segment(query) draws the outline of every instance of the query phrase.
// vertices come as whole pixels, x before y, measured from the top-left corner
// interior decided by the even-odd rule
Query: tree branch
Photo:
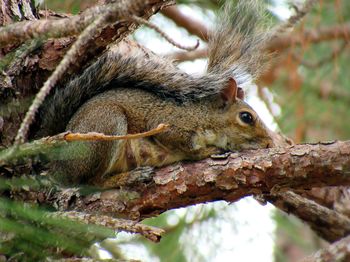
[[[138,233],[142,235],[148,239],[154,242],[159,242],[161,238],[161,235],[166,232],[162,229],[154,227],[128,220],[122,219],[118,219],[107,216],[98,215],[98,216],[93,215],[89,214],[72,211],[70,212],[57,212],[52,215],[64,218],[66,218],[77,221],[87,224],[93,224],[110,228],[114,230],[119,230],[131,233]]]
[[[51,194],[40,192],[20,193],[21,199],[35,199],[35,202],[40,202],[57,206],[60,211],[68,210],[83,211],[89,213],[95,213],[139,219],[160,214],[166,210],[210,201],[223,200],[233,202],[250,195],[268,193],[275,188],[307,189],[315,186],[350,185],[350,141],[299,145],[286,148],[278,148],[254,150],[238,153],[233,153],[224,159],[210,158],[196,162],[176,164],[154,170],[139,170],[126,173],[120,175],[120,181],[108,181],[119,184],[119,189],[105,191],[83,196],[78,189],[64,189]],[[107,182],[105,186],[111,186]]]
[[[350,219],[344,215],[336,211],[330,209],[326,207],[320,205],[313,201],[303,197],[291,191],[284,192],[280,191],[264,197],[267,200],[280,209],[288,213],[292,213],[303,221],[310,225],[311,228],[316,232],[324,239],[330,242],[333,242],[342,238],[350,234]]]
[[[10,44],[19,43],[27,40],[33,38],[43,37],[48,38],[56,38],[69,36],[78,34],[86,27],[100,16],[110,12],[114,5],[118,6],[118,10],[109,15],[109,19],[114,20],[130,20],[132,14],[135,15],[140,16],[144,15],[144,11],[148,9],[150,6],[155,5],[159,2],[163,2],[163,6],[167,5],[172,1],[123,1],[125,2],[101,6],[94,6],[84,11],[81,15],[77,15],[67,18],[56,20],[51,19],[47,20],[46,19],[35,21],[24,21],[16,23],[0,28],[0,47]]]

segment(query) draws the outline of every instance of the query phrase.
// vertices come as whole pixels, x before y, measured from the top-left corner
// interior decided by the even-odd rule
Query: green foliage
[[[162,260],[163,262],[165,258],[168,262],[186,261],[186,257],[183,250],[179,244],[180,242],[180,238],[182,234],[186,227],[185,217],[181,218],[177,217],[179,218],[178,223],[174,226],[167,230],[168,233],[164,236],[159,244],[155,244],[148,242],[144,242],[148,246],[150,253],[158,257]],[[148,219],[145,223],[156,226],[164,228],[169,228],[168,220],[169,216],[176,216],[172,210],[169,214],[165,213],[155,218]]]
[[[16,257],[17,261],[42,261],[49,257],[54,258],[59,258],[63,256],[75,256],[86,255],[91,245],[96,242],[109,237],[115,237],[114,231],[106,228],[92,225],[87,225],[56,216],[51,211],[40,208],[33,204],[24,203],[9,199],[5,196],[9,190],[37,190],[43,187],[37,180],[29,178],[13,178],[11,179],[0,179],[0,193],[4,196],[0,198],[0,254],[4,255],[8,258]]]
[[[62,257],[62,254],[79,256],[86,255],[89,247],[95,242],[106,238],[116,236],[113,231],[105,228],[94,226],[81,224],[73,221],[52,216],[50,212],[37,208],[28,204],[16,202],[1,198],[0,201],[0,253],[5,255],[9,258],[14,256],[21,261],[41,261],[48,257],[57,258]]]
[[[348,139],[350,135],[350,122],[342,120],[347,117],[350,98],[350,86],[348,85],[349,77],[347,73],[350,59],[350,52],[345,40],[340,40],[336,41],[326,41],[310,45],[296,46],[290,52],[301,58],[301,64],[298,69],[298,73],[303,81],[298,92],[288,84],[288,77],[290,73],[286,69],[281,73],[279,78],[273,83],[272,90],[277,93],[278,101],[282,108],[282,114],[279,119],[279,124],[283,131],[293,137],[294,130],[302,123],[306,126],[304,141],[312,141],[342,139]],[[344,23],[350,19],[350,5],[349,1],[330,1],[323,3],[312,10],[305,20],[305,28],[309,28],[315,31],[319,28],[325,28],[335,26]],[[303,115],[298,115],[297,111],[302,107],[303,109]],[[334,57],[332,53],[337,53]]]
[[[211,255],[215,255],[215,251],[218,244],[214,239],[208,245],[205,252],[198,245],[199,241],[198,236],[202,236],[206,238],[212,239],[210,232],[215,233],[220,232],[220,222],[225,214],[230,217],[230,224],[232,221],[232,208],[223,203],[212,203],[204,205],[198,205],[184,209],[168,211],[156,217],[145,219],[143,223],[165,229],[166,233],[162,238],[160,243],[153,243],[139,236],[135,236],[126,240],[117,238],[117,242],[122,249],[126,251],[126,257],[133,258],[137,258],[128,253],[126,247],[122,244],[133,245],[136,249],[139,245],[146,247],[150,258],[157,258],[161,261],[171,261],[175,262],[190,261],[210,261],[210,254],[208,256],[208,251],[210,250]],[[146,261],[154,261],[151,259],[145,260]],[[197,237],[193,238],[194,234]]]

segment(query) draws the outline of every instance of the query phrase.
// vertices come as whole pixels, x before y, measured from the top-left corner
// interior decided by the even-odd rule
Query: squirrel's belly
[[[119,173],[127,171],[143,166],[154,166],[158,167],[173,163],[185,159],[184,155],[180,152],[173,152],[168,149],[164,146],[154,141],[147,139],[142,138],[140,139],[133,139],[126,141],[123,149],[114,163],[110,171]]]

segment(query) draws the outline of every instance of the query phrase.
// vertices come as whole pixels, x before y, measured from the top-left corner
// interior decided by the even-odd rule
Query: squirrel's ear
[[[221,92],[221,96],[224,101],[226,104],[230,104],[236,101],[238,93],[238,89],[236,81],[233,78],[229,78],[228,84],[227,85]]]

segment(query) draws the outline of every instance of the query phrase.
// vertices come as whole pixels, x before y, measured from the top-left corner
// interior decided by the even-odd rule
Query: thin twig
[[[154,135],[165,131],[168,129],[169,125],[164,124],[160,124],[154,129],[141,133],[133,134],[121,135],[119,136],[107,135],[100,133],[95,132],[91,132],[83,134],[79,133],[68,133],[64,136],[64,140],[69,141],[67,142],[76,141],[107,141],[122,140],[135,139],[142,138]]]
[[[158,228],[139,223],[131,220],[119,219],[108,216],[102,215],[94,215],[86,213],[79,212],[73,211],[67,212],[55,212],[54,215],[60,217],[67,218],[87,224],[93,224],[102,226],[110,228],[115,230],[119,230],[132,233],[138,233],[142,235],[148,239],[154,242],[159,242],[161,238],[161,235],[166,232],[162,229]]]
[[[184,46],[178,43],[177,43],[169,36],[157,26],[154,24],[142,18],[141,18],[134,15],[133,14],[132,19],[139,24],[143,24],[159,33],[164,39],[174,46],[180,49],[186,50],[188,51],[192,51],[198,48],[199,44],[199,40],[197,40],[197,42],[194,46],[190,47]]]
[[[298,22],[302,20],[306,14],[310,12],[312,8],[319,0],[306,0],[301,6],[301,7],[294,6],[295,12],[296,12],[294,15],[290,16],[288,20],[281,24],[275,27],[275,28],[272,32],[273,37],[274,36],[278,36],[282,33],[284,33],[295,26]]]
[[[182,27],[187,30],[190,34],[195,35],[202,39],[203,41],[207,42],[209,37],[209,30],[205,24],[191,17],[184,14],[175,6],[171,6],[162,10],[162,14],[164,15],[175,22],[178,26]]]
[[[133,139],[141,138],[151,136],[163,132],[167,130],[169,126],[165,124],[159,124],[157,128],[141,133],[131,134],[120,136],[111,136],[93,132],[85,134],[65,132],[54,136],[42,138],[38,140],[32,142],[19,145],[15,145],[12,147],[2,151],[0,151],[0,166],[14,162],[22,158],[35,156],[39,154],[43,154],[49,151],[53,148],[63,146],[68,142],[77,141],[105,141]]]
[[[165,55],[168,59],[173,60],[176,62],[191,61],[198,59],[202,59],[207,58],[208,54],[208,52],[207,48],[202,48],[194,51],[189,52],[185,51],[180,51],[172,53],[167,54]]]

